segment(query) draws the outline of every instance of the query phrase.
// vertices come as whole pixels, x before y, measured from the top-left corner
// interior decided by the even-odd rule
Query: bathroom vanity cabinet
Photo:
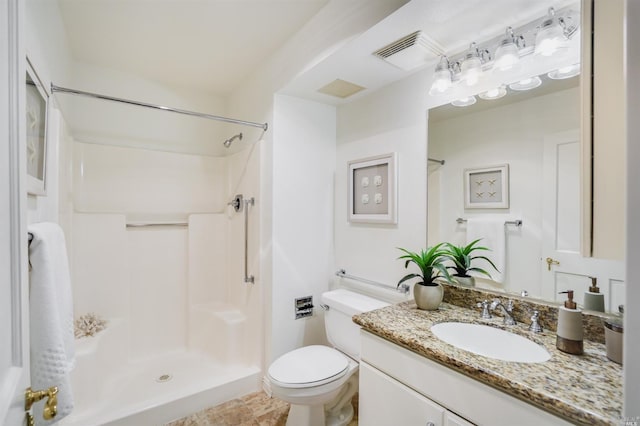
[[[509,426],[570,425],[571,423],[509,395],[395,344],[365,331],[361,331],[361,351],[359,403],[359,422],[363,425],[400,424],[405,425],[462,426],[477,425]]]

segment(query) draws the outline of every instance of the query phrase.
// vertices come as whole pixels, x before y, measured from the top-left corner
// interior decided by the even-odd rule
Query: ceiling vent
[[[372,54],[399,68],[408,71],[430,62],[444,54],[444,49],[440,44],[428,37],[420,31],[416,31],[374,52]]]
[[[344,99],[357,93],[361,91],[366,89],[366,88],[350,82],[341,79],[337,79],[332,82],[324,86],[318,90],[318,92],[340,98]]]

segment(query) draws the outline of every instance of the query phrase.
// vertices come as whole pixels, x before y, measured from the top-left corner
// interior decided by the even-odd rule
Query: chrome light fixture
[[[504,33],[480,43],[471,43],[468,48],[453,55],[441,56],[435,69],[429,95],[434,96],[457,93],[457,96],[480,92],[469,88],[480,83],[486,92],[476,95],[483,99],[497,99],[505,95],[507,88],[504,84],[520,80],[507,86],[516,91],[531,90],[543,84],[538,75],[523,80],[523,76],[536,75],[546,71],[551,79],[569,78],[580,73],[580,64],[565,66],[549,72],[554,63],[571,63],[576,45],[570,41],[580,25],[579,13],[569,5],[556,11],[553,7],[548,9],[548,14],[517,27],[507,27]],[[475,96],[456,100],[452,103],[457,106],[467,106],[476,102]],[[526,65],[531,68],[530,73],[522,68]],[[496,85],[500,86],[490,90],[485,89]],[[467,86],[458,88],[454,91],[455,86]],[[488,71],[494,72],[490,77]]]
[[[435,70],[432,85],[429,91],[429,95],[434,95],[441,94],[448,90],[452,85],[452,73],[449,62],[447,57],[443,55],[440,60]]]
[[[502,72],[506,71],[515,70],[519,65],[520,59],[519,50],[525,47],[524,36],[515,37],[512,27],[508,27],[506,30],[506,37],[501,40],[500,44],[496,50],[494,56],[494,71]]]
[[[523,91],[530,90],[536,88],[540,86],[542,82],[538,75],[533,77],[527,78],[517,82],[509,85],[509,88],[515,91]]]
[[[535,45],[534,54],[542,56],[553,56],[565,53],[568,48],[568,31],[564,18],[556,18],[554,8],[549,8],[549,18],[542,22],[540,29],[537,34],[535,40]]]
[[[460,66],[461,71],[460,76],[461,81],[464,81],[467,86],[472,86],[477,84],[483,71],[482,68],[483,60],[488,53],[486,50],[480,51],[474,41],[470,46],[465,57]]]

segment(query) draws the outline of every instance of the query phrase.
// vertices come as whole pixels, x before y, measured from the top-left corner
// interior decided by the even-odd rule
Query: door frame
[[[23,0],[3,0],[0,13],[4,33],[0,37],[0,53],[3,68],[1,72],[0,82],[6,90],[6,113],[0,118],[1,140],[7,141],[1,149],[8,160],[0,165],[0,174],[7,186],[0,191],[1,196],[3,223],[9,225],[9,239],[1,243],[7,244],[10,258],[9,265],[10,271],[7,276],[3,276],[0,285],[7,285],[11,292],[11,324],[0,325],[11,329],[12,356],[0,389],[0,422],[4,424],[22,424],[24,420],[24,392],[29,382],[29,340],[28,267],[26,215],[27,196],[24,184],[26,177],[26,152],[23,152],[25,123],[23,111],[25,91],[25,71],[24,50],[22,44],[24,5]]]

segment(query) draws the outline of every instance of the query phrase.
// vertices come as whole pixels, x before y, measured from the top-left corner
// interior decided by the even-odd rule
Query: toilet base
[[[296,405],[292,404],[289,411],[287,419],[286,426],[345,426],[350,423],[354,416],[354,406],[350,403],[344,406],[336,415],[326,415],[324,405]]]
[[[342,386],[329,403],[316,405],[307,405],[291,404],[286,425],[291,426],[347,426],[354,416],[354,409],[351,400],[358,390],[358,374],[356,373],[351,375],[347,381]]]
[[[350,423],[354,416],[354,409],[352,404],[349,403],[342,407],[342,408],[337,415],[327,415],[325,422],[327,426],[345,426]]]
[[[286,426],[325,426],[325,412],[324,405],[301,405],[291,404],[287,419]]]

